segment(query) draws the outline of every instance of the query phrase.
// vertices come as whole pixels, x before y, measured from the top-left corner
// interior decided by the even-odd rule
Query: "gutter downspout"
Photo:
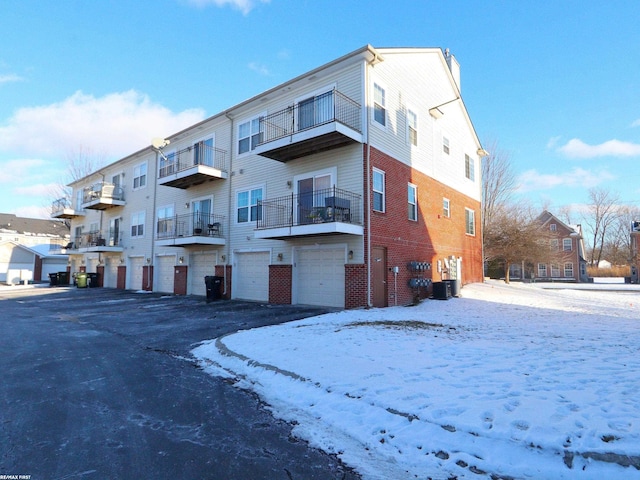
[[[230,236],[232,217],[232,193],[233,191],[232,186],[233,168],[232,170],[233,158],[233,149],[234,143],[233,139],[234,127],[234,118],[227,113],[224,115],[230,120],[229,151],[229,165],[228,198],[228,212],[227,235],[230,243]],[[225,248],[226,253],[223,265],[223,295],[227,295],[228,292],[227,287],[227,265],[230,254],[230,245],[227,244]]]
[[[147,275],[147,291],[151,285],[151,273],[154,269],[153,268],[155,261],[154,254],[155,256],[155,242],[154,233],[156,230],[153,220],[155,220],[157,199],[157,192],[158,180],[157,176],[158,170],[158,159],[159,155],[157,151],[155,151],[155,160],[153,177],[154,179],[153,186],[154,184],[153,201],[152,219],[151,252],[151,263],[147,264],[150,270]]]
[[[369,90],[369,79],[368,68],[369,64],[374,65],[379,59],[375,55],[373,61],[364,63],[364,83],[365,102],[363,126],[365,129],[365,139],[367,147],[366,152],[366,169],[365,184],[367,203],[367,209],[365,213],[367,233],[366,242],[366,247],[367,253],[366,257],[367,277],[367,307],[372,308],[372,287],[371,274],[372,270],[371,235],[371,179],[370,138],[368,124],[369,114],[368,110]]]

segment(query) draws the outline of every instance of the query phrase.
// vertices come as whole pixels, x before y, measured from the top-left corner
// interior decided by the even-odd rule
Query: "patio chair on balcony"
[[[325,207],[331,212],[329,216],[335,221],[350,222],[351,215],[350,206],[351,203],[349,199],[347,199],[335,196],[325,197]]]
[[[220,222],[215,222],[211,224],[208,224],[208,235],[211,236],[218,236],[220,233]]]

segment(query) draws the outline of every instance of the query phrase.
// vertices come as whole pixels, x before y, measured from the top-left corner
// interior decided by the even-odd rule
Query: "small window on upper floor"
[[[443,137],[443,152],[448,155],[450,153],[450,149],[449,140],[447,137]]]
[[[471,156],[465,154],[465,174],[466,178],[475,181],[475,164],[474,159],[470,157]]]
[[[144,236],[144,232],[145,228],[144,229],[145,219],[145,213],[146,212],[143,211],[132,214],[131,221],[131,238],[139,238]]]
[[[407,138],[410,145],[417,146],[418,144],[418,124],[417,117],[416,113],[409,109],[407,111]]]
[[[141,164],[134,167],[133,180],[133,188],[136,189],[146,186],[147,172],[147,162]]]
[[[451,214],[450,207],[450,200],[446,198],[443,198],[443,216],[446,218],[450,218]]]
[[[563,241],[563,251],[572,251],[572,239],[570,238],[564,238]]]
[[[417,216],[418,212],[417,197],[417,187],[412,184],[408,184],[408,219],[412,221],[417,221],[418,217]]]
[[[380,212],[385,212],[385,172],[374,168],[373,171],[373,210]]]
[[[550,224],[550,231],[554,232],[557,231],[557,225],[555,223],[551,223],[553,224]]]
[[[467,208],[465,210],[465,220],[466,234],[473,235],[475,235],[475,211],[474,211]]]
[[[261,142],[262,138],[260,130],[260,117],[256,117],[238,125],[238,155],[252,151]]]
[[[382,126],[386,126],[386,96],[385,89],[376,83],[374,86],[374,121]]]

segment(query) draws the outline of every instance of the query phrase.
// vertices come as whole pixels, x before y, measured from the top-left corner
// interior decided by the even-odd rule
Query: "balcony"
[[[334,187],[307,193],[294,194],[261,201],[258,206],[258,212],[259,216],[254,234],[255,238],[266,239],[283,239],[296,237],[343,234],[358,235],[364,235],[362,217],[361,196],[351,192]]]
[[[160,160],[158,183],[162,185],[184,189],[209,181],[220,179],[226,179],[228,175],[226,161],[226,151],[202,143],[198,143],[190,147],[168,155]]]
[[[106,182],[101,182],[88,187],[83,190],[83,199],[82,208],[84,209],[105,210],[109,208],[121,206],[125,205],[123,189],[118,185]]]
[[[118,229],[109,229],[105,231],[94,231],[82,234],[74,239],[67,245],[63,248],[62,253],[69,253],[67,254],[96,252],[100,253],[117,252],[122,252],[124,249],[122,243],[122,232]]]
[[[356,143],[362,143],[362,109],[358,103],[336,90],[334,90],[301,102],[278,112],[260,118],[260,141],[254,150],[255,154],[283,162]]]
[[[56,200],[52,204],[52,209],[51,218],[62,219],[70,219],[81,216],[84,216],[85,214],[83,210],[75,210],[69,200],[65,198],[61,198]]]
[[[206,214],[198,212],[191,213],[193,214],[181,215],[158,220],[156,227],[156,245],[161,246],[174,246],[179,247],[204,245],[217,246],[225,245],[226,241],[223,235],[223,222],[225,217],[221,215]]]

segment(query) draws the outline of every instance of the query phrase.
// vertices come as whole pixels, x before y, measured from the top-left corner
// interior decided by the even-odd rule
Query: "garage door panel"
[[[235,254],[234,271],[234,284],[232,290],[234,298],[267,302],[269,293],[269,270],[270,252],[243,252]]]
[[[175,258],[174,254],[169,256],[161,256],[157,257],[156,266],[156,272],[155,290],[159,292],[169,293],[173,293],[174,277]]]
[[[329,306],[344,308],[345,282],[344,257],[345,253],[343,248],[335,249],[303,249],[298,252],[297,259],[297,303],[303,304]]]
[[[217,253],[213,252],[207,253],[195,253],[190,256],[189,275],[189,294],[206,296],[206,287],[204,279],[205,276],[211,276],[215,275],[215,266],[217,262]]]
[[[105,265],[104,274],[104,278],[103,283],[104,287],[109,288],[117,288],[117,279],[118,265],[115,260],[111,260]]]

